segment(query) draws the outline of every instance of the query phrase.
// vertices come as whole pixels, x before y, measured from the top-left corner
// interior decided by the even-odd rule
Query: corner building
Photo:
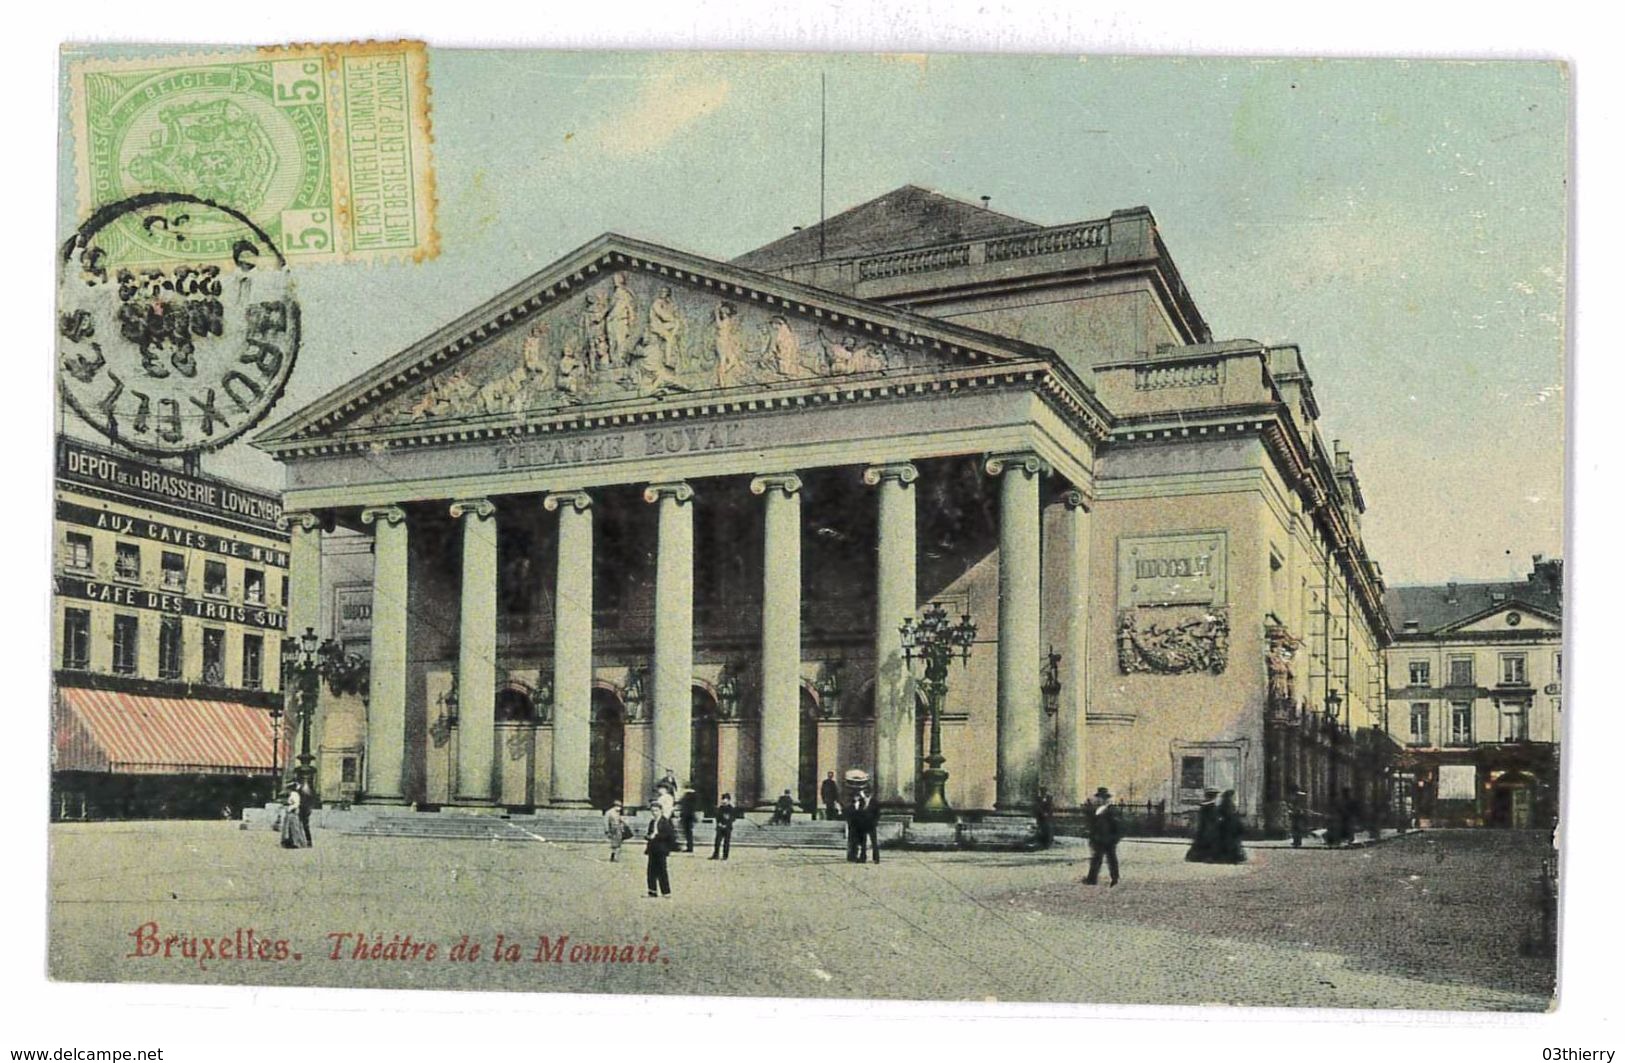
[[[827,771],[871,770],[881,799],[900,809],[914,804],[928,715],[902,655],[897,626],[933,601],[975,620],[980,633],[966,665],[954,665],[942,720],[950,802],[960,811],[1029,810],[1041,784],[1071,809],[1104,784],[1147,815],[1182,816],[1210,785],[1233,789],[1256,825],[1275,826],[1284,792],[1337,750],[1309,725],[1336,690],[1345,735],[1369,731],[1381,717],[1380,652],[1388,637],[1379,574],[1359,540],[1360,495],[1351,457],[1319,439],[1313,384],[1296,348],[1213,340],[1144,207],[1063,226],[1041,226],[908,186],[726,263],[606,234],[261,434],[256,443],[286,464],[293,575],[290,624],[326,633],[366,612],[372,678],[367,703],[323,693],[322,764],[349,757],[361,764],[358,800],[426,805],[602,807],[616,796],[639,804],[668,767],[708,804],[724,791],[760,807],[788,789],[809,806]]]
[[[56,455],[53,596],[53,816],[60,818],[220,817],[224,808],[240,809],[270,798],[279,766],[288,762],[287,736],[276,728],[289,561],[287,534],[278,528],[282,505],[277,497],[222,478],[197,475],[68,436],[57,437]]]

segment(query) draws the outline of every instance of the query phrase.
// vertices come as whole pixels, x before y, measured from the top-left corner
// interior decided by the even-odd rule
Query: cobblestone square
[[[825,850],[738,848],[726,864],[701,853],[672,856],[673,899],[645,898],[642,856],[631,846],[615,864],[599,845],[361,838],[319,832],[314,850],[281,850],[271,832],[239,830],[231,823],[172,822],[52,826],[50,955],[52,977],[69,980],[811,997],[1542,1011],[1552,1000],[1553,961],[1525,953],[1538,928],[1537,879],[1547,840],[1535,832],[1429,832],[1355,851],[1253,849],[1245,866],[1186,864],[1180,843],[1131,839],[1122,845],[1123,883],[1116,889],[1079,884],[1088,849],[1074,844],[1037,854],[884,852],[881,864],[855,865]]]

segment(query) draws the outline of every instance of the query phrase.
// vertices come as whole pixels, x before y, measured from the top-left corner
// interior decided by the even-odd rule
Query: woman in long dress
[[[621,802],[615,801],[604,813],[605,832],[610,848],[610,861],[616,861],[624,841],[630,832],[625,827],[626,823]]]
[[[287,797],[287,806],[282,816],[281,845],[285,848],[310,848],[310,841],[304,830],[299,814],[302,803],[302,799],[298,786],[290,786]]]

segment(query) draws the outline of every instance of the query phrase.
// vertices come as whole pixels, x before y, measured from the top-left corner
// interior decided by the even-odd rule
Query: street
[[[1547,839],[1533,832],[1430,832],[1356,851],[1255,849],[1245,866],[1186,865],[1179,843],[1131,840],[1122,845],[1123,884],[1114,889],[1079,885],[1088,850],[1074,844],[1037,854],[884,852],[880,865],[852,865],[834,851],[745,848],[724,864],[701,852],[671,857],[672,900],[645,898],[641,846],[630,844],[614,864],[603,845],[364,838],[319,832],[312,850],[282,850],[270,831],[240,831],[230,822],[53,824],[50,888],[51,975],[68,980],[729,995],[1543,1011],[1550,1003],[1554,963],[1520,948],[1537,928],[1535,882]]]

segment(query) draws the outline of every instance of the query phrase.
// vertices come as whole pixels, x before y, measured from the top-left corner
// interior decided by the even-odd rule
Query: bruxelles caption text
[[[514,937],[499,933],[489,940],[473,940],[467,933],[450,942],[432,941],[402,932],[332,931],[325,934],[322,950],[315,954],[330,962],[385,964],[457,963],[615,965],[669,964],[668,954],[647,935],[634,942],[593,942],[577,940],[565,932]],[[227,932],[208,934],[169,931],[150,920],[128,933],[134,944],[127,958],[189,961],[206,971],[226,964],[301,961],[304,955],[285,937],[277,937],[253,928],[234,928]]]

